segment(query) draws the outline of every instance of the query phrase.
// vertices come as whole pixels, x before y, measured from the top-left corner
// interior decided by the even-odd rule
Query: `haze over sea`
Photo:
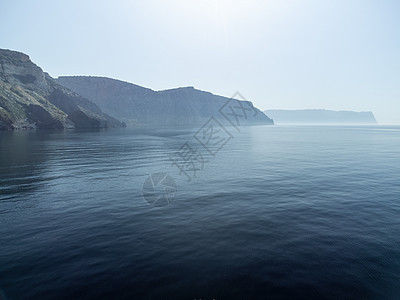
[[[131,128],[90,131],[24,131],[0,132],[0,298],[23,299],[125,298],[130,299],[256,299],[275,298],[398,299],[400,292],[400,126],[251,126],[232,132],[233,138],[213,157],[208,157],[203,167],[190,182],[169,160],[187,141],[196,146],[193,134],[200,128],[150,129]],[[151,173],[167,172],[176,182],[177,190],[173,201],[165,207],[152,207],[142,196],[143,184]]]

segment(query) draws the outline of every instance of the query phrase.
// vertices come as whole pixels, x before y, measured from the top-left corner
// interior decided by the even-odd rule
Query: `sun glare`
[[[195,0],[191,1],[183,0],[176,0],[176,8],[182,12],[190,15],[195,18],[204,18],[208,20],[217,21],[230,21],[235,18],[240,18],[248,15],[251,11],[257,7],[257,2],[253,1],[216,0]]]

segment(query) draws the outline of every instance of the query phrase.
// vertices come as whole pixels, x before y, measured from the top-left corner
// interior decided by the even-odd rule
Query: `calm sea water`
[[[232,137],[214,157],[202,155],[202,162],[194,153],[203,151],[193,134],[196,129],[115,129],[95,131],[29,131],[0,133],[0,298],[13,299],[263,299],[271,298],[366,299],[400,299],[400,127],[323,127],[257,126],[241,128],[241,132],[232,131]],[[176,182],[176,193],[169,193],[170,204],[164,207],[153,207],[142,197],[144,181],[153,173],[166,173]],[[190,180],[169,160],[178,153],[186,160],[197,158],[196,178]]]

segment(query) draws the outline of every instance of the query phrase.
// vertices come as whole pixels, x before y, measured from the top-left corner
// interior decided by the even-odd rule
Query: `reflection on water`
[[[260,126],[244,128],[214,157],[207,162],[190,183],[168,159],[199,129],[144,129],[115,129],[91,131],[38,131],[0,132],[0,287],[10,299],[72,299],[76,298],[179,299],[265,299],[267,294],[272,298],[396,298],[400,293],[400,235],[400,206],[399,202],[400,144],[399,127],[331,127]],[[142,196],[143,183],[154,173],[169,174],[176,183],[175,201],[164,207],[152,207]]]
[[[37,135],[35,131],[15,131],[13,132],[2,132],[0,135],[0,170],[0,189],[2,197],[7,196],[11,197],[20,196],[25,193],[28,193],[39,187],[41,183],[45,180],[42,175],[43,162],[46,160],[46,153],[43,148],[45,146],[37,139]]]

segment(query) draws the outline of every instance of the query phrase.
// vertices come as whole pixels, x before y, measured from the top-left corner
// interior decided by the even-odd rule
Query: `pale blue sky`
[[[115,1],[35,1],[1,0],[0,5],[0,47],[24,52],[53,77],[61,75],[100,75],[124,80],[154,89],[164,89],[182,86],[191,86],[229,97],[238,90],[261,109],[274,109],[322,108],[340,110],[373,110],[380,124],[400,124],[400,1],[320,0],[288,1],[282,0],[248,1],[223,0]]]

